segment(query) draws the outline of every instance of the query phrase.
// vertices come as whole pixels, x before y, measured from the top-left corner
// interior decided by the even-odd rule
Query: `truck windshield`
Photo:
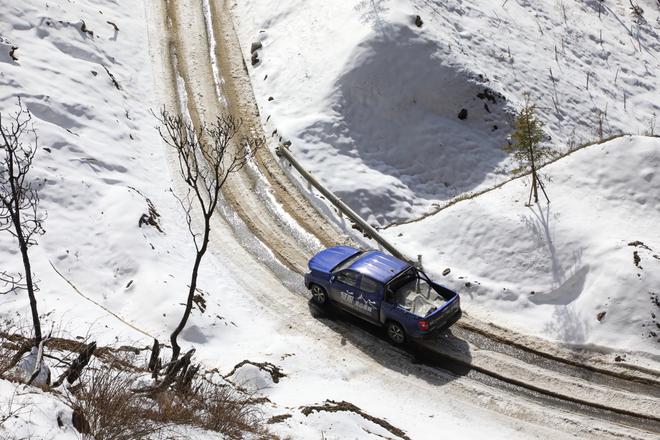
[[[343,261],[338,265],[333,268],[332,271],[333,273],[338,272],[347,268],[351,266],[353,262],[355,262],[359,257],[363,255],[364,251],[359,251],[359,252]]]

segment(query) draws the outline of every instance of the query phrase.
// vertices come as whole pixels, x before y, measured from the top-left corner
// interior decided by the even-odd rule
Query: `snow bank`
[[[459,203],[421,221],[388,229],[384,233],[405,251],[423,254],[426,268],[440,278],[445,267],[451,268],[451,275],[444,280],[460,291],[467,310],[503,326],[572,344],[604,346],[622,350],[638,350],[660,354],[658,289],[660,285],[660,179],[660,138],[624,137],[606,143],[585,148],[543,169],[551,202],[525,207],[529,193],[528,178],[518,179],[482,196]]]
[[[42,391],[37,388],[27,387],[0,379],[0,420],[5,420],[0,426],[0,438],[7,439],[38,438],[42,439],[46,438],[54,440],[72,440],[79,439],[80,435],[72,424],[72,410],[53,395]],[[59,426],[58,419],[62,422]]]
[[[267,372],[255,365],[249,364],[245,364],[237,369],[231,377],[232,382],[251,393],[262,391],[272,386],[273,382],[271,375]]]

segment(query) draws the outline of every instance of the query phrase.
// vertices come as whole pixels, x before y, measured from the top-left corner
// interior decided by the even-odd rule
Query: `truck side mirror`
[[[333,283],[336,279],[336,275],[331,275],[330,280],[329,279],[330,283]]]

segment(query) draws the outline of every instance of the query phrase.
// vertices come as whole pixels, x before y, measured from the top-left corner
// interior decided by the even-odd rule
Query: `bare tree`
[[[16,238],[20,251],[24,268],[24,283],[15,287],[24,287],[28,293],[35,335],[35,346],[40,343],[42,336],[35,294],[36,288],[33,277],[28,251],[29,247],[36,244],[33,236],[43,234],[42,224],[44,217],[39,210],[39,198],[36,185],[28,177],[38,145],[38,138],[32,124],[32,118],[30,112],[24,108],[19,98],[17,111],[6,116],[0,113],[0,230],[8,231]]]
[[[532,181],[528,204],[530,204],[533,195],[534,203],[538,203],[538,188],[540,188],[549,203],[549,200],[542,181],[538,173],[538,169],[548,157],[552,157],[553,151],[542,143],[544,137],[543,124],[536,114],[536,108],[535,104],[531,102],[529,95],[525,93],[525,103],[518,113],[515,120],[515,130],[511,136],[512,143],[502,148],[507,152],[511,154],[519,162],[520,166],[512,172],[517,173],[530,172]]]
[[[225,115],[218,117],[212,124],[202,123],[197,127],[180,115],[171,113],[163,109],[157,117],[160,123],[158,130],[163,141],[177,152],[180,172],[188,188],[185,197],[177,197],[184,211],[187,224],[196,250],[196,254],[191,276],[186,305],[182,318],[170,337],[172,348],[172,357],[170,365],[175,365],[181,350],[177,338],[186,325],[192,311],[200,265],[208,246],[211,227],[211,219],[219,200],[221,189],[231,174],[235,173],[242,169],[257,149],[264,143],[263,139],[241,137],[241,121],[231,116]],[[200,233],[193,223],[193,210],[200,210],[203,222]]]

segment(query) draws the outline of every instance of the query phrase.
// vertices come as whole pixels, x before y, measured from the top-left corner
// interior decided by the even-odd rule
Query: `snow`
[[[2,54],[0,76],[0,111],[13,111],[18,95],[33,115],[41,146],[34,161],[33,176],[46,182],[40,193],[42,208],[47,211],[46,232],[29,251],[39,288],[37,297],[44,335],[91,338],[101,345],[149,346],[154,336],[165,342],[181,315],[194,250],[180,208],[169,188],[179,191],[182,183],[173,178],[172,157],[158,137],[150,110],[160,108],[162,80],[149,31],[152,11],[146,3],[83,1],[74,2],[29,0],[0,9],[0,35],[17,47],[17,63]],[[510,396],[502,397],[479,383],[460,383],[442,373],[433,373],[434,382],[444,384],[441,393],[428,391],[427,371],[372,335],[358,330],[348,343],[331,323],[311,317],[305,296],[296,294],[240,244],[228,220],[215,218],[210,250],[201,267],[200,284],[207,306],[203,312],[196,307],[180,342],[184,349],[197,348],[196,361],[225,374],[241,361],[270,362],[280,367],[286,375],[275,385],[253,370],[239,372],[252,388],[270,399],[272,406],[263,405],[265,415],[292,412],[292,420],[272,427],[282,437],[317,439],[323,429],[327,438],[366,437],[363,427],[378,435],[383,431],[353,413],[315,413],[305,418],[299,406],[320,404],[327,399],[351,402],[370,414],[387,420],[414,438],[432,438],[436,425],[419,422],[443,413],[443,428],[448,433],[476,437],[487,431],[497,433],[494,438],[522,438],[547,435],[546,416],[538,405],[522,403],[531,422],[508,417]],[[30,387],[20,395],[32,411],[2,426],[8,435],[20,437],[78,438],[68,424],[61,431],[56,425],[56,413],[69,411],[55,396]],[[24,291],[0,296],[0,316],[3,320],[24,320],[30,314]],[[21,272],[21,262],[10,234],[0,234],[0,267],[10,272]],[[152,206],[157,212],[160,229],[137,222]],[[0,380],[0,398],[11,395],[13,384]],[[94,34],[83,33],[81,19]],[[104,67],[117,79],[117,90]],[[410,408],[420,409],[417,417],[410,416]],[[117,24],[118,32],[107,21]]]
[[[250,69],[264,124],[289,141],[294,155],[329,188],[372,224],[386,226],[382,233],[408,255],[423,254],[426,269],[461,292],[466,311],[489,322],[555,341],[603,351],[639,351],[642,356],[659,355],[656,307],[658,251],[657,200],[658,139],[629,136],[571,154],[545,169],[552,204],[525,208],[528,191],[523,178],[467,202],[460,199],[510,180],[512,163],[501,150],[511,129],[512,116],[528,92],[536,104],[551,147],[562,154],[582,144],[620,133],[657,134],[656,116],[660,108],[660,56],[660,41],[657,34],[660,10],[653,0],[636,2],[645,10],[641,20],[632,15],[628,1],[584,2],[473,1],[456,3],[419,0],[359,1],[342,2],[300,1],[274,5],[248,0],[233,5],[245,54],[254,40],[263,41],[259,64]],[[643,270],[633,265],[633,251],[639,254]],[[653,251],[627,244],[636,241],[644,242]],[[451,200],[460,202],[433,215]],[[420,28],[413,23],[418,13],[424,23]],[[467,120],[457,118],[462,108],[467,109]],[[446,279],[440,275],[447,266],[453,271]]]
[[[237,369],[233,375],[230,378],[235,384],[251,393],[266,389],[273,385],[273,381],[270,374],[257,366],[249,364],[246,364]]]
[[[0,379],[0,421],[5,420],[0,425],[0,437],[4,439],[37,438],[50,438],[60,440],[74,440],[79,438],[79,434],[73,426],[71,420],[72,410],[53,395],[42,391],[37,388],[26,387]],[[59,427],[57,422],[58,416],[62,422],[63,426]]]
[[[149,26],[152,2],[50,1],[25,0],[0,9],[0,111],[12,111],[18,95],[33,115],[41,146],[34,161],[34,176],[47,181],[40,194],[47,217],[46,232],[29,251],[39,285],[38,302],[44,334],[91,338],[100,344],[151,345],[151,336],[165,341],[180,317],[194,250],[179,206],[171,192],[182,189],[172,167],[172,157],[158,137],[150,110],[160,108],[162,84]],[[507,124],[507,106],[492,106],[488,115],[480,98],[462,99],[459,92],[475,94],[484,86],[456,60],[433,51],[437,42],[431,33],[416,34],[408,28],[408,3],[392,2],[388,13],[376,17],[375,28],[365,21],[373,1],[356,14],[354,4],[316,1],[263,5],[247,0],[238,7],[242,23],[251,14],[260,24],[241,27],[245,45],[259,37],[264,43],[262,61],[254,78],[263,112],[305,155],[313,171],[335,168],[334,185],[349,184],[364,196],[381,196],[361,213],[375,221],[410,218],[443,198],[502,179],[498,135],[490,134],[488,124]],[[407,355],[361,329],[347,330],[327,319],[311,317],[305,297],[289,287],[292,278],[282,280],[242,247],[228,219],[215,218],[210,251],[203,262],[199,282],[207,307],[203,312],[196,307],[180,342],[184,349],[197,348],[196,360],[225,374],[245,359],[276,364],[286,375],[278,383],[246,364],[234,379],[273,402],[262,407],[267,416],[289,412],[293,416],[271,428],[284,438],[366,438],[389,434],[362,417],[347,412],[302,414],[299,407],[346,400],[404,430],[412,438],[434,438],[441,423],[444,434],[470,438],[562,438],[570,435],[554,429],[567,415],[555,417],[539,405],[493,389],[484,384],[411,363]],[[29,411],[0,428],[15,437],[79,438],[68,423],[58,429],[55,415],[71,413],[54,395],[20,385],[16,402],[29,404]],[[607,246],[621,247],[622,279],[630,279],[630,251],[621,240],[641,240],[655,248],[653,226],[640,225],[631,238],[622,233]],[[28,316],[28,303],[24,291],[0,296],[0,318],[13,320]],[[10,235],[0,233],[0,268],[20,273],[21,261]],[[396,148],[378,149],[380,139],[372,137],[388,124],[391,137],[413,120],[416,124]],[[387,72],[389,64],[397,65],[397,95],[375,93],[389,78],[381,77],[365,90],[368,75]],[[448,136],[439,139],[449,150],[432,159],[410,153],[433,148],[433,126],[443,126]],[[596,283],[607,269],[598,269],[598,252],[584,249],[581,258],[590,267],[585,283]],[[627,178],[640,177],[656,184],[653,166],[636,159],[640,175],[616,174],[617,184],[622,192]],[[615,307],[613,295],[598,338],[625,318]],[[428,163],[438,168],[438,174],[457,169],[449,187],[426,172]],[[637,285],[651,285],[649,252],[639,248],[644,272]],[[434,108],[435,96],[422,87],[425,82],[443,90],[449,104]],[[446,162],[461,149],[470,149],[480,156],[455,165]],[[314,136],[342,139],[335,153],[313,142]],[[490,283],[490,276],[457,261],[453,268]],[[152,205],[161,229],[137,223]],[[396,105],[412,106],[411,97],[416,95],[418,109],[397,120]],[[432,57],[432,70],[404,68],[424,56]],[[635,84],[623,86],[630,92],[628,105],[644,106]],[[0,405],[18,386],[0,379]],[[650,156],[655,144],[635,138],[635,150]],[[564,243],[557,231],[556,252],[570,252],[576,237]],[[543,296],[553,281],[539,274],[535,286]],[[459,106],[468,107],[469,117],[463,124],[452,119]],[[371,148],[372,160],[351,151],[359,142]],[[625,220],[599,219],[613,234]],[[344,174],[334,165],[350,157],[354,166]],[[276,56],[293,44],[303,56]],[[631,208],[634,202],[618,200],[617,214]],[[6,48],[17,45],[18,62],[10,61]],[[374,104],[382,107],[373,124],[368,116]],[[646,194],[646,209],[658,201],[651,191]],[[390,213],[376,209],[393,198],[402,203],[386,206]],[[364,124],[363,133],[351,133],[355,123]],[[433,261],[432,241],[429,249],[424,261]],[[450,136],[460,136],[460,145],[449,142]],[[118,80],[117,90],[104,67]],[[93,35],[82,32],[82,19]],[[264,108],[269,92],[276,98]],[[387,162],[391,168],[367,166]],[[612,163],[625,167],[619,155]],[[403,158],[407,169],[395,169]],[[410,236],[424,231],[410,227]],[[400,54],[388,60],[387,51]],[[296,83],[295,94],[287,88]]]
[[[47,315],[57,309],[66,325],[70,324],[81,329],[107,325],[106,313],[76,296],[71,287],[52,270],[51,263],[80,289],[119,314],[123,314],[129,300],[144,308],[152,303],[147,293],[161,288],[170,276],[162,273],[156,254],[166,254],[171,251],[162,245],[164,235],[152,228],[137,228],[138,218],[149,210],[144,195],[150,198],[156,207],[174,212],[176,206],[167,192],[167,182],[144,179],[168,168],[148,110],[155,103],[151,97],[152,79],[149,63],[144,14],[138,10],[136,14],[118,8],[106,9],[93,2],[80,2],[75,5],[51,3],[46,9],[37,1],[3,11],[2,35],[7,35],[20,50],[19,62],[3,65],[0,92],[4,111],[13,111],[18,95],[33,115],[41,146],[36,156],[33,176],[46,182],[40,193],[41,206],[48,216],[44,226],[47,232],[30,251],[36,275],[40,282],[40,312]],[[14,247],[10,234],[1,234],[3,267],[11,271],[22,270],[20,258],[11,257]],[[5,309],[25,308],[26,302],[22,294],[5,298]],[[115,89],[104,66],[116,77],[122,90]],[[81,17],[95,36],[81,32]],[[162,226],[166,232],[177,227],[168,221]],[[113,21],[120,28],[117,33],[106,21]],[[130,320],[137,320],[140,314],[133,314]]]

